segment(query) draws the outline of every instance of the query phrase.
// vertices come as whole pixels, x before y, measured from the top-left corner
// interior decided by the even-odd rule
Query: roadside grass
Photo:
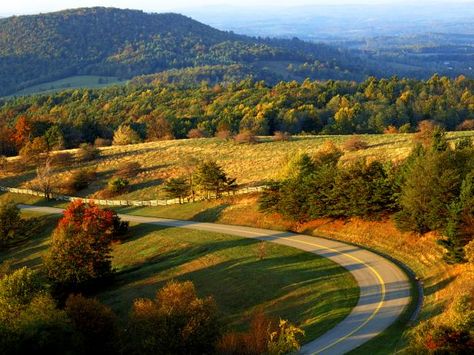
[[[114,283],[98,293],[96,297],[113,308],[122,318],[127,315],[134,299],[146,297],[152,298],[158,289],[170,280],[190,280],[194,282],[200,297],[214,295],[224,324],[231,329],[241,330],[245,329],[253,311],[261,307],[272,316],[290,320],[300,325],[306,332],[305,341],[310,341],[334,326],[347,316],[358,301],[359,291],[356,282],[346,270],[327,259],[289,247],[269,243],[265,244],[266,256],[260,261],[257,249],[260,242],[221,234],[175,228],[160,227],[141,224],[132,224],[130,238],[113,246],[113,266],[117,272]],[[7,252],[0,252],[0,261],[13,259],[15,267],[27,266],[38,269],[42,266],[42,258],[49,246],[51,232],[60,216],[44,215],[48,225],[38,235]],[[25,216],[34,217],[42,215],[29,212]]]
[[[289,159],[299,152],[314,154],[328,141],[332,141],[340,147],[352,136],[298,136],[287,142],[274,142],[271,137],[259,137],[259,144],[237,144],[233,142],[220,140],[216,138],[161,141],[125,146],[101,147],[101,157],[97,160],[60,170],[56,173],[58,182],[63,180],[71,169],[82,167],[96,167],[99,179],[87,189],[77,194],[83,197],[93,197],[99,191],[106,187],[107,181],[123,162],[139,162],[143,168],[130,180],[131,186],[130,191],[114,198],[133,200],[150,200],[166,198],[161,185],[168,179],[184,174],[190,160],[215,159],[230,176],[237,178],[237,183],[245,185],[259,185],[267,181],[278,177],[282,168]],[[402,159],[408,155],[414,145],[413,134],[388,134],[386,135],[365,135],[359,136],[368,143],[368,148],[356,151],[345,151],[341,161],[345,162],[361,159],[380,159],[386,161],[394,161]],[[0,185],[12,187],[28,187],[35,176],[34,172],[17,175],[11,173],[7,174],[0,172]],[[474,138],[474,132],[449,132],[448,137],[451,142],[464,137]]]
[[[25,88],[11,95],[12,96],[21,96],[50,93],[63,90],[81,88],[99,88],[121,83],[125,83],[116,77],[104,76],[80,75],[82,76],[73,76],[54,81],[39,84]]]

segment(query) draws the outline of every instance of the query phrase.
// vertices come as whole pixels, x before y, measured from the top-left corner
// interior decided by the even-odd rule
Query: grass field
[[[97,167],[98,180],[87,189],[81,192],[79,196],[92,196],[106,186],[108,180],[114,173],[120,163],[136,161],[142,165],[142,169],[131,181],[131,188],[129,192],[116,197],[120,199],[139,200],[151,200],[165,197],[162,191],[162,184],[167,179],[184,173],[188,162],[192,160],[215,159],[221,164],[229,176],[237,178],[239,184],[259,185],[270,179],[277,178],[286,162],[293,156],[299,152],[316,153],[326,141],[332,141],[342,149],[344,142],[352,136],[308,136],[304,137],[294,137],[290,142],[275,142],[269,137],[263,137],[257,145],[239,144],[214,138],[209,139],[177,140],[154,142],[125,146],[117,146],[101,148],[101,158],[86,165]],[[345,151],[341,161],[345,162],[360,158],[371,159],[381,159],[387,161],[399,160],[407,156],[414,145],[413,134],[396,134],[394,135],[368,135],[360,137],[368,143],[367,149],[356,151]],[[0,174],[0,185],[12,187],[27,186],[34,176],[34,172],[21,176]],[[452,132],[448,134],[451,143],[462,137],[474,137],[474,132]],[[58,180],[64,179],[70,169],[58,171]]]
[[[116,84],[125,83],[116,77],[82,75],[80,76],[73,76],[58,80],[44,83],[28,87],[13,94],[10,96],[26,96],[26,95],[50,93],[67,89],[86,88],[100,88]]]
[[[96,295],[100,300],[109,305],[122,317],[127,314],[134,299],[142,297],[153,298],[158,288],[170,280],[190,280],[194,282],[200,296],[214,295],[225,324],[234,329],[244,329],[253,310],[261,306],[271,315],[291,320],[301,325],[306,332],[306,341],[313,339],[341,321],[357,303],[359,291],[356,282],[347,271],[327,259],[291,248],[270,243],[266,243],[266,257],[260,261],[257,252],[257,241],[213,233],[134,224],[131,228],[131,238],[113,246],[113,267],[118,271],[114,285]],[[14,258],[16,267],[26,266],[37,268],[41,266],[42,256],[48,249],[51,231],[57,220],[57,216],[43,216],[47,222],[43,233],[8,252],[0,252],[0,260]]]

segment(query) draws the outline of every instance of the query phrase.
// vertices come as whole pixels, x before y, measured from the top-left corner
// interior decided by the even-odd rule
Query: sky
[[[158,12],[177,11],[215,5],[228,6],[246,6],[250,7],[261,6],[284,6],[314,5],[359,4],[394,4],[419,2],[430,3],[449,3],[449,0],[341,0],[237,0],[134,0],[32,0],[1,0],[0,5],[0,15],[12,15],[31,14],[61,10],[71,8],[101,6],[136,9],[140,9],[149,12]],[[458,3],[474,3],[474,0],[453,0]]]

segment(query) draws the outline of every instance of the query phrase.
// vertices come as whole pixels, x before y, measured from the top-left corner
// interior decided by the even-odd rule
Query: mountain
[[[299,79],[298,73],[287,70],[288,65],[318,64],[312,75],[316,79],[321,72],[321,78],[352,78],[350,72],[361,78],[361,72],[355,59],[328,45],[311,44],[297,40],[277,40],[254,38],[218,30],[181,15],[169,13],[165,14],[154,14],[133,10],[97,7],[70,10],[30,16],[17,16],[0,19],[0,96],[12,93],[29,86],[77,75],[94,75],[130,78],[139,75],[156,73],[167,70],[206,66],[231,66],[235,64],[245,65],[256,79]]]

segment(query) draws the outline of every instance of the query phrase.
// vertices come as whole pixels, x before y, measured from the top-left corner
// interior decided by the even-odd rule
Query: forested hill
[[[252,38],[218,30],[178,14],[151,14],[140,11],[109,8],[83,8],[39,15],[12,17],[0,19],[0,96],[10,94],[28,86],[76,75],[98,75],[130,78],[137,75],[157,73],[165,70],[204,66],[244,64],[250,71],[254,78],[272,81],[283,79],[298,79],[297,70],[287,70],[288,65],[296,67],[305,63],[314,67],[312,78],[321,74],[321,78],[349,79],[362,76],[354,58],[347,58],[348,54],[326,45],[311,44],[297,40],[276,40]]]

